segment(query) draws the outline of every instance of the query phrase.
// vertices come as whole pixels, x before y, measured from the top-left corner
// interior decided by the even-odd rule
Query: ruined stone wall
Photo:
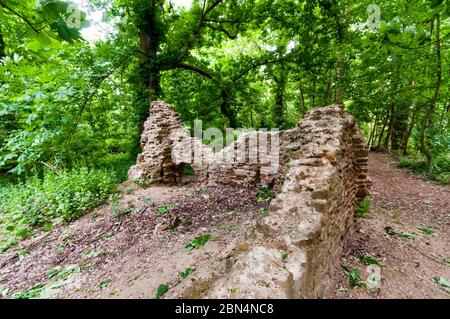
[[[276,198],[272,200],[269,213],[256,221],[255,229],[251,230],[247,239],[234,243],[226,253],[214,261],[217,265],[207,272],[197,271],[189,283],[184,283],[172,291],[174,297],[199,298],[312,298],[323,297],[329,287],[333,269],[352,231],[354,210],[357,202],[367,195],[370,182],[367,176],[368,154],[363,138],[354,118],[343,112],[339,106],[329,106],[311,111],[294,129],[280,133],[281,145],[281,165],[278,173],[268,176],[280,178],[281,188]],[[207,178],[223,179],[240,177],[235,167],[209,169],[207,164],[204,168],[208,173]],[[242,168],[249,172],[262,169],[257,165]],[[255,176],[251,175],[249,182],[257,180]]]

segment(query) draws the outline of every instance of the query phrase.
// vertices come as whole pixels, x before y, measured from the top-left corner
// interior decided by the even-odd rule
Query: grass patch
[[[348,279],[349,281],[349,287],[352,289],[356,287],[366,287],[366,283],[361,279],[361,271],[359,268],[355,268],[351,270],[348,266],[343,266],[343,270],[345,275]]]
[[[155,212],[154,215],[159,217],[164,215],[168,212],[173,208],[176,206],[173,204],[167,204],[162,207],[158,208]]]
[[[212,235],[208,235],[210,234],[206,235],[201,235],[197,237],[188,243],[185,247],[187,251],[191,251],[195,249],[198,249],[204,246],[212,237]]]
[[[369,255],[365,255],[360,258],[360,261],[366,265],[380,265],[378,260],[375,258]]]
[[[188,267],[185,271],[181,272],[180,271],[180,275],[182,279],[186,279],[189,276],[194,272],[195,272],[196,268],[194,267]]]
[[[274,197],[275,195],[275,193],[270,189],[266,187],[261,187],[258,192],[256,196],[257,201],[263,201],[268,200]]]
[[[421,227],[423,228],[419,228],[417,229],[425,235],[434,235],[435,233],[434,229],[433,229],[430,227]]]
[[[106,202],[110,195],[116,192],[116,186],[117,178],[106,171],[84,168],[68,171],[63,171],[59,175],[53,172],[47,172],[42,179],[35,176],[16,184],[3,185],[0,189],[0,236],[0,253],[4,252],[13,247],[18,241],[29,236],[35,227],[40,227],[46,230],[52,230],[54,219],[61,219],[66,222],[71,222],[81,217],[88,211]]]

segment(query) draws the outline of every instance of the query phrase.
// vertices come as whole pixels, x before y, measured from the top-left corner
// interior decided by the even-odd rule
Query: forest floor
[[[165,284],[171,289],[181,283],[195,269],[204,271],[209,265],[210,259],[224,251],[234,242],[243,241],[249,229],[254,226],[256,216],[265,212],[268,202],[256,201],[257,189],[232,186],[209,186],[198,184],[171,187],[165,186],[152,186],[145,189],[126,182],[121,187],[122,197],[118,205],[105,205],[69,225],[61,224],[51,231],[24,241],[17,247],[0,256],[0,296],[20,292],[20,297],[59,298],[154,298],[159,285]],[[357,220],[357,233],[340,265],[336,265],[334,287],[328,294],[332,298],[450,298],[449,294],[433,280],[437,276],[450,280],[450,188],[427,181],[395,167],[395,161],[385,154],[370,154],[370,175],[374,183],[372,188],[373,206],[368,217]],[[348,289],[348,280],[341,269],[343,265],[360,269],[364,280],[365,267],[360,260],[360,256],[370,255],[378,260],[381,266],[381,288],[373,290],[362,288]],[[201,248],[189,250],[185,247],[200,235],[212,235],[211,239]],[[427,228],[428,235],[421,232],[418,228]]]
[[[367,217],[357,220],[357,231],[341,264],[337,266],[334,290],[329,293],[331,298],[450,298],[450,290],[437,284],[435,278],[450,280],[450,187],[427,181],[405,170],[396,168],[396,161],[388,155],[379,153],[370,153],[369,174],[373,182],[371,193],[373,199],[371,211]],[[361,287],[349,289],[349,280],[344,274],[342,267],[347,265],[350,270],[360,269],[362,280],[366,279],[370,272],[366,270],[366,265],[360,259],[365,256],[370,256],[378,260],[381,267],[381,285],[376,289]]]

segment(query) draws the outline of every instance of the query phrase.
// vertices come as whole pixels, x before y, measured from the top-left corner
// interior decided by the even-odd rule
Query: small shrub
[[[371,197],[367,197],[357,205],[354,216],[357,218],[363,218],[367,216],[369,214],[371,206],[372,200],[372,198]]]

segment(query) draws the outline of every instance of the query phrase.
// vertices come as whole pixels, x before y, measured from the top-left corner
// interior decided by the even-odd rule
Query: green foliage
[[[450,282],[444,278],[442,277],[435,277],[433,281],[438,285],[442,287],[449,295],[450,293]]]
[[[175,207],[175,205],[170,203],[165,205],[164,206],[157,209],[154,213],[154,215],[159,217],[164,215],[168,212],[173,208]]]
[[[367,197],[359,203],[356,207],[354,216],[357,218],[363,218],[367,216],[369,214],[371,206],[372,200],[372,198],[368,197]]]
[[[397,234],[402,238],[409,239],[415,239],[415,235],[411,233],[407,232],[401,232]]]
[[[208,235],[210,234],[206,235],[201,235],[197,237],[188,243],[185,247],[187,251],[191,251],[195,249],[198,249],[204,246],[212,237],[212,235]]]
[[[450,266],[450,258],[446,256],[440,256],[440,257],[443,263],[444,262],[446,264]]]
[[[343,266],[344,273],[347,278],[348,278],[349,282],[349,287],[352,289],[356,287],[366,287],[366,283],[361,279],[361,271],[359,268],[355,268],[351,270],[348,266]]]
[[[142,188],[146,188],[150,187],[153,183],[154,182],[150,179],[148,178],[144,178],[136,180],[135,179],[134,183]]]
[[[398,166],[400,168],[405,168],[415,173],[421,174],[427,178],[434,180],[442,184],[446,185],[450,183],[450,154],[445,155],[437,157],[433,164],[433,173],[431,174],[429,173],[426,161],[415,158],[403,158],[399,161]]]
[[[195,272],[196,268],[194,267],[188,267],[185,271],[181,272],[180,273],[181,278],[184,279],[185,279],[194,272]]]
[[[191,165],[185,165],[184,168],[183,175],[186,176],[195,176],[196,174],[194,170]]]
[[[21,292],[15,293],[13,296],[14,299],[39,299],[43,290],[45,287],[45,285],[40,284],[38,285],[33,287],[28,290]]]
[[[362,262],[366,265],[378,265],[379,267],[379,261],[375,258],[369,255],[365,255],[360,258],[361,262]]]
[[[395,230],[390,226],[386,226],[384,229],[386,233],[390,236],[393,236],[397,234]]]
[[[47,275],[49,279],[64,279],[74,273],[78,273],[81,272],[81,267],[78,265],[73,265],[65,267],[58,266],[48,271]]]
[[[259,189],[257,194],[256,197],[258,201],[264,201],[273,198],[275,195],[275,193],[270,189],[266,187],[263,187]]]

